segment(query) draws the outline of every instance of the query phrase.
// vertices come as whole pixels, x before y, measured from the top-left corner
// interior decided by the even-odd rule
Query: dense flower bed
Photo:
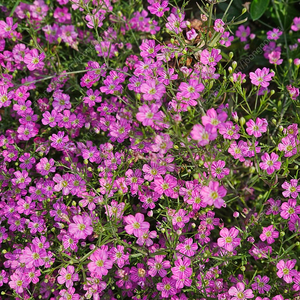
[[[299,90],[299,71],[300,15],[294,1],[253,1],[250,5],[241,1],[222,2],[212,1],[191,8],[188,3],[164,0],[133,1],[103,0],[37,0],[32,3],[7,1],[6,6],[1,6],[0,37],[0,196],[0,299],[59,299],[63,300],[94,299],[232,299],[279,300],[300,298],[299,246],[300,214],[298,168],[300,151],[298,126],[300,119]]]

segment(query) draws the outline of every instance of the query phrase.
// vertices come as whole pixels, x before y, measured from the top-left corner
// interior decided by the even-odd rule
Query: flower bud
[[[240,125],[243,126],[246,122],[244,117],[241,117],[239,120]]]
[[[247,12],[247,8],[245,6],[242,10],[242,14],[245,14]]]
[[[232,59],[234,55],[233,52],[229,52],[229,58]]]

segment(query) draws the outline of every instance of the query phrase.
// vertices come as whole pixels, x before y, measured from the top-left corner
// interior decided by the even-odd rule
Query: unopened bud
[[[240,125],[243,126],[246,122],[245,118],[243,117],[242,116],[239,120]]]

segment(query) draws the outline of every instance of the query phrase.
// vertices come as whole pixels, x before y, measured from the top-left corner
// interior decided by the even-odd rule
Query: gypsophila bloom
[[[293,280],[292,277],[297,275],[297,271],[293,269],[296,263],[296,259],[292,259],[294,260],[289,260],[285,262],[284,260],[280,260],[277,264],[276,266],[278,270],[277,272],[277,276],[280,278],[281,278],[287,283],[292,283]]]
[[[275,238],[278,238],[279,236],[279,232],[274,229],[276,228],[272,225],[271,225],[267,227],[263,227],[263,231],[261,235],[259,236],[262,241],[267,241],[268,244],[271,244],[275,242]]]
[[[220,232],[220,234],[221,238],[218,238],[217,242],[219,247],[221,247],[230,252],[232,252],[236,247],[240,245],[241,238],[237,238],[237,236],[239,232],[236,228],[232,227],[229,231],[227,228],[223,228]]]
[[[229,295],[232,296],[231,300],[241,300],[250,299],[254,297],[253,293],[251,289],[246,289],[245,291],[245,287],[244,283],[240,282],[239,281],[236,285],[236,287],[231,287],[228,291]]]
[[[296,199],[300,190],[300,185],[298,185],[298,179],[291,179],[290,182],[285,181],[282,185],[281,187],[286,190],[282,192],[282,195],[286,198],[292,197],[292,198]]]
[[[278,160],[279,156],[276,153],[272,152],[270,156],[268,153],[263,154],[261,158],[262,162],[259,165],[262,170],[266,170],[267,174],[269,174],[269,175],[275,172],[275,170],[279,170],[281,166],[281,162],[279,161]]]

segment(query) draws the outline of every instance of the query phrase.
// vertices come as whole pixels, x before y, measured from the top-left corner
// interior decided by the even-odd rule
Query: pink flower
[[[195,124],[197,125],[194,125],[192,130],[190,134],[191,134],[192,139],[196,140],[200,146],[204,146],[208,144],[209,144],[209,142],[216,139],[217,137],[217,131],[216,127],[210,124],[206,124],[205,127],[199,124]]]
[[[208,65],[212,67],[216,66],[218,61],[219,62],[222,58],[221,54],[221,51],[222,50],[213,48],[210,53],[207,49],[206,49],[201,52],[200,56],[200,60],[204,65]]]
[[[300,29],[300,17],[295,17],[293,20],[293,25],[292,23],[291,29],[294,31],[299,31]]]
[[[239,126],[235,124],[235,125],[230,121],[228,121],[225,123],[220,124],[219,129],[219,133],[224,136],[222,137],[225,139],[230,139],[228,140],[234,139],[238,139],[240,136],[240,134],[238,134],[239,128]]]
[[[203,186],[200,193],[203,199],[203,202],[211,206],[213,205],[217,208],[221,208],[225,203],[223,199],[224,195],[225,197],[227,192],[226,190],[223,186],[219,186],[219,182],[214,181],[210,181],[208,186]]]
[[[149,106],[145,104],[139,107],[139,111],[136,115],[136,119],[141,122],[145,126],[149,126],[153,127],[158,120],[162,120],[164,115],[160,110],[159,112],[160,105],[156,104],[151,104],[150,108]]]
[[[260,133],[263,133],[267,131],[267,129],[268,123],[266,119],[263,119],[257,118],[255,122],[251,119],[246,123],[247,127],[246,130],[249,135],[252,135],[257,138],[263,135]]]
[[[81,239],[85,239],[85,238],[93,233],[93,229],[91,226],[92,222],[90,217],[88,216],[75,215],[74,217],[73,215],[73,221],[74,223],[69,224],[69,228],[68,231],[72,236],[73,237],[78,240]]]
[[[168,5],[168,1],[162,1],[161,3],[159,2],[154,2],[149,6],[147,7],[151,14],[155,14],[156,16],[161,17],[163,16],[165,11],[169,11]]]
[[[232,296],[231,300],[242,300],[249,299],[254,297],[253,293],[251,289],[246,289],[245,291],[245,287],[244,283],[240,282],[239,281],[236,285],[236,287],[231,287],[228,291],[229,295]]]
[[[161,100],[166,91],[164,84],[158,83],[160,84],[156,84],[156,81],[152,79],[151,79],[144,83],[142,84],[140,88],[141,93],[143,93],[143,98],[146,100]]]
[[[191,265],[191,261],[189,258],[185,257],[181,258],[183,259],[179,258],[175,262],[175,267],[171,268],[172,274],[173,272],[172,278],[176,280],[181,279],[189,278],[192,274],[192,268],[188,267]]]
[[[221,20],[223,19],[216,19],[214,23],[214,30],[217,32],[223,33],[225,29],[224,28],[225,23]]]
[[[220,44],[226,46],[224,47],[228,47],[230,46],[232,41],[234,40],[234,36],[230,36],[230,33],[228,32],[224,32],[219,42]]]
[[[79,279],[79,277],[77,273],[74,273],[75,269],[74,266],[67,266],[67,269],[63,268],[60,269],[58,273],[59,273],[60,276],[58,276],[57,281],[60,284],[64,284],[65,282],[66,287],[69,288],[73,286],[73,281],[78,281]]]
[[[200,96],[199,92],[202,92],[204,89],[204,85],[197,80],[193,79],[190,79],[188,84],[185,82],[181,82],[178,89],[182,94],[183,97],[191,99],[198,99]]]
[[[171,278],[164,277],[162,281],[162,282],[157,283],[157,290],[161,291],[161,297],[164,298],[169,298],[177,293],[177,290],[175,286],[175,280]]]
[[[300,214],[300,206],[296,206],[297,204],[297,203],[296,199],[289,199],[288,202],[286,202],[282,203],[281,207],[281,211],[280,216],[284,219],[296,219],[298,218],[298,214]]]
[[[259,274],[258,276],[256,276],[254,280],[256,282],[251,285],[251,286],[253,290],[259,290],[257,291],[261,294],[268,292],[271,288],[272,287],[268,284],[267,283],[269,282],[270,278],[266,276],[261,277]]]
[[[161,47],[160,45],[155,45],[155,40],[146,40],[148,39],[144,40],[143,41],[140,47],[141,52],[140,55],[144,58],[148,57],[155,58],[157,54]]]
[[[191,30],[186,32],[187,39],[190,40],[194,40],[198,35],[198,34],[193,27]]]
[[[155,178],[160,175],[164,175],[166,172],[166,168],[167,167],[158,165],[158,163],[152,161],[151,160],[150,165],[146,164],[143,165],[143,169],[142,169],[145,174],[144,177],[146,180],[151,181]]]
[[[39,69],[43,68],[44,64],[42,61],[44,60],[45,56],[44,52],[39,55],[39,54],[37,49],[34,49],[25,55],[24,60],[25,64],[26,64],[28,69],[31,71],[36,70],[34,69]]]
[[[92,261],[88,264],[88,268],[91,273],[95,276],[100,279],[102,279],[102,275],[103,276],[107,275],[109,269],[111,269],[113,265],[113,261],[109,259],[108,252],[105,250],[101,249],[97,249],[96,251],[91,254],[89,258]]]
[[[284,59],[280,59],[281,55],[281,52],[277,51],[272,51],[272,52],[268,54],[269,63],[271,64],[278,65],[282,64],[283,60]]]
[[[278,238],[279,236],[279,232],[274,229],[276,228],[272,225],[271,225],[267,227],[263,227],[263,232],[260,236],[261,241],[263,241],[267,240],[267,243],[270,244],[274,243],[275,242],[274,238]]]
[[[261,70],[259,67],[254,73],[250,71],[249,75],[251,80],[251,83],[257,86],[260,86],[265,88],[269,86],[269,81],[271,81],[273,76],[275,75],[273,72],[269,73],[269,69],[265,67]]]
[[[298,192],[300,192],[300,185],[298,185],[298,179],[291,179],[289,184],[286,180],[281,187],[287,191],[285,191],[281,194],[286,198],[292,197],[292,198],[296,199],[298,195]]]
[[[176,227],[182,228],[184,227],[186,223],[188,223],[190,218],[186,215],[186,211],[183,209],[178,209],[180,210],[176,213],[174,215],[172,218],[172,222],[173,226],[178,226]]]
[[[273,152],[272,152],[270,156],[268,153],[263,154],[261,158],[263,162],[259,163],[259,165],[262,170],[266,170],[266,171],[269,176],[271,174],[276,171],[274,170],[279,170],[281,166],[281,162],[279,161],[278,160],[279,156]]]
[[[217,161],[212,162],[211,167],[210,165],[211,174],[214,178],[217,177],[217,179],[221,179],[225,176],[229,174],[230,170],[227,168],[225,168],[225,161],[219,160]]]
[[[178,196],[178,193],[174,191],[174,189],[177,185],[177,179],[173,176],[169,174],[167,174],[164,178],[160,175],[156,176],[154,179],[153,185],[154,187],[154,191],[161,195],[164,194],[168,197],[174,198],[175,200]]]
[[[125,226],[125,229],[128,234],[132,235],[132,234],[137,237],[143,236],[144,232],[149,231],[150,225],[148,222],[144,222],[144,215],[140,213],[137,213],[135,216],[131,215],[123,217],[124,220],[128,225]]]
[[[297,259],[292,259],[294,260],[289,260],[285,262],[284,260],[280,260],[277,264],[276,266],[278,270],[277,272],[277,276],[280,278],[284,278],[282,279],[287,283],[292,283],[293,281],[292,276],[296,276],[297,275],[297,271],[293,269],[297,261],[295,260]]]
[[[247,40],[247,38],[250,34],[250,28],[248,25],[246,29],[244,26],[245,25],[241,25],[238,28],[237,32],[236,30],[236,36],[239,37],[241,42],[246,42]]]
[[[297,100],[297,98],[299,95],[299,88],[297,88],[291,85],[289,85],[285,87],[287,88],[287,89],[291,98],[294,100]]]
[[[169,261],[168,260],[164,260],[165,256],[163,255],[155,255],[155,259],[151,258],[147,261],[147,265],[148,265],[150,269],[149,272],[148,272],[151,277],[155,277],[157,274],[158,273],[160,277],[164,277],[167,275],[167,271],[164,269],[169,269],[171,266]]]
[[[14,34],[14,30],[17,28],[18,24],[13,24],[13,18],[11,17],[7,17],[6,20],[6,22],[2,20],[0,22],[0,36],[3,38],[12,38]]]
[[[278,144],[278,149],[285,152],[285,157],[290,157],[296,154],[297,154],[296,141],[295,137],[290,135],[283,138],[282,137],[281,143]]]
[[[274,29],[272,31],[268,31],[267,34],[267,39],[270,40],[278,40],[280,36],[281,36],[283,32],[276,28],[272,28]]]
[[[217,113],[214,108],[210,108],[212,109],[207,110],[206,115],[205,115],[201,117],[202,123],[205,127],[207,124],[211,124],[211,125],[216,127],[219,128],[221,124],[225,122],[228,116],[226,112],[222,111],[218,114]]]
[[[232,227],[229,231],[227,228],[223,228],[220,232],[220,234],[221,238],[218,238],[217,242],[219,247],[221,247],[230,252],[232,252],[236,247],[240,245],[241,238],[236,238],[239,232],[236,228]]]
[[[65,136],[65,133],[61,131],[60,131],[56,134],[52,134],[52,136],[50,138],[51,142],[52,140],[51,147],[52,147],[58,150],[62,150],[65,145],[65,143],[69,141],[69,140],[68,136]]]

